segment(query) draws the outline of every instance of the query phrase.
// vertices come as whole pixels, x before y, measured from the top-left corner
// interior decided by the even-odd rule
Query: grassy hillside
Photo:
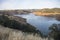
[[[21,31],[13,29],[7,28],[3,26],[0,25],[0,40],[48,40],[48,38],[42,38],[37,34],[34,35],[32,34],[25,33]]]
[[[0,40],[38,40],[43,39],[41,37],[42,35],[40,31],[39,30],[35,30],[37,29],[33,26],[25,22],[27,21],[25,19],[14,16],[2,15],[0,15]]]
[[[43,9],[37,10],[33,12],[35,15],[44,16],[48,16],[60,14],[60,8],[54,8],[48,9],[50,8],[45,8]]]
[[[6,14],[10,15],[19,14],[26,14],[31,13],[31,10],[21,10],[17,9],[19,10],[0,10],[0,14]]]
[[[0,16],[0,40],[48,40],[48,37],[43,37],[43,34],[33,26],[26,22],[26,19],[19,17],[15,16],[11,16],[3,14],[1,15]],[[52,37],[51,40],[53,40]]]
[[[24,32],[29,32],[34,33],[38,33],[39,32],[38,29],[37,31],[35,27],[27,23],[25,19],[16,17],[14,16],[12,16],[0,15],[0,25],[3,25],[5,27],[11,28],[23,31]]]

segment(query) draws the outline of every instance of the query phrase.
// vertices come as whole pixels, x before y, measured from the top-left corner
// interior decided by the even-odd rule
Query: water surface
[[[48,34],[49,30],[49,28],[52,24],[57,23],[55,24],[59,24],[60,22],[55,19],[56,18],[50,17],[38,16],[35,15],[31,13],[29,14],[24,15],[26,14],[18,15],[15,16],[19,16],[27,19],[27,23],[28,23],[34,26],[43,33],[46,34]]]

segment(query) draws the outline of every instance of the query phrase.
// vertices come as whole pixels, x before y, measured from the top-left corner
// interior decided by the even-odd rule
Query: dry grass
[[[45,16],[52,15],[57,15],[58,14],[59,16],[60,13],[50,13],[38,12],[32,12],[36,15],[39,16],[43,16],[47,15]]]
[[[48,38],[42,38],[39,36],[37,35],[39,34],[34,35],[32,34],[24,33],[20,31],[8,28],[7,28],[0,26],[0,40],[48,40]]]

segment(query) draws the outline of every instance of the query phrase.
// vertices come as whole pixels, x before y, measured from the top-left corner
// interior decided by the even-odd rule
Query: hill
[[[20,17],[14,16],[1,15],[0,16],[0,25],[3,25],[5,27],[11,28],[23,31],[24,32],[33,32],[31,33],[35,32],[34,33],[38,32],[35,27],[27,23],[25,19]]]
[[[33,12],[35,15],[44,16],[51,16],[55,15],[60,14],[60,8],[54,8],[48,9],[50,8],[45,8],[43,9],[37,10]]]
[[[49,40],[46,38],[42,38],[37,34],[33,35],[35,34],[31,34],[25,33],[21,31],[15,29],[7,28],[3,26],[0,25],[0,40]]]

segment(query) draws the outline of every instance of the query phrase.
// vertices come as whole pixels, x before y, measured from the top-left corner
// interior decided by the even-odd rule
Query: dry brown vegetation
[[[43,9],[38,10],[32,13],[36,14],[34,15],[42,16],[53,15],[55,15],[60,14],[60,8],[56,8],[48,9],[50,8],[45,8]]]
[[[48,40],[48,38],[42,38],[37,34],[35,34],[35,35],[22,32],[17,30],[4,27],[0,25],[0,40]]]

